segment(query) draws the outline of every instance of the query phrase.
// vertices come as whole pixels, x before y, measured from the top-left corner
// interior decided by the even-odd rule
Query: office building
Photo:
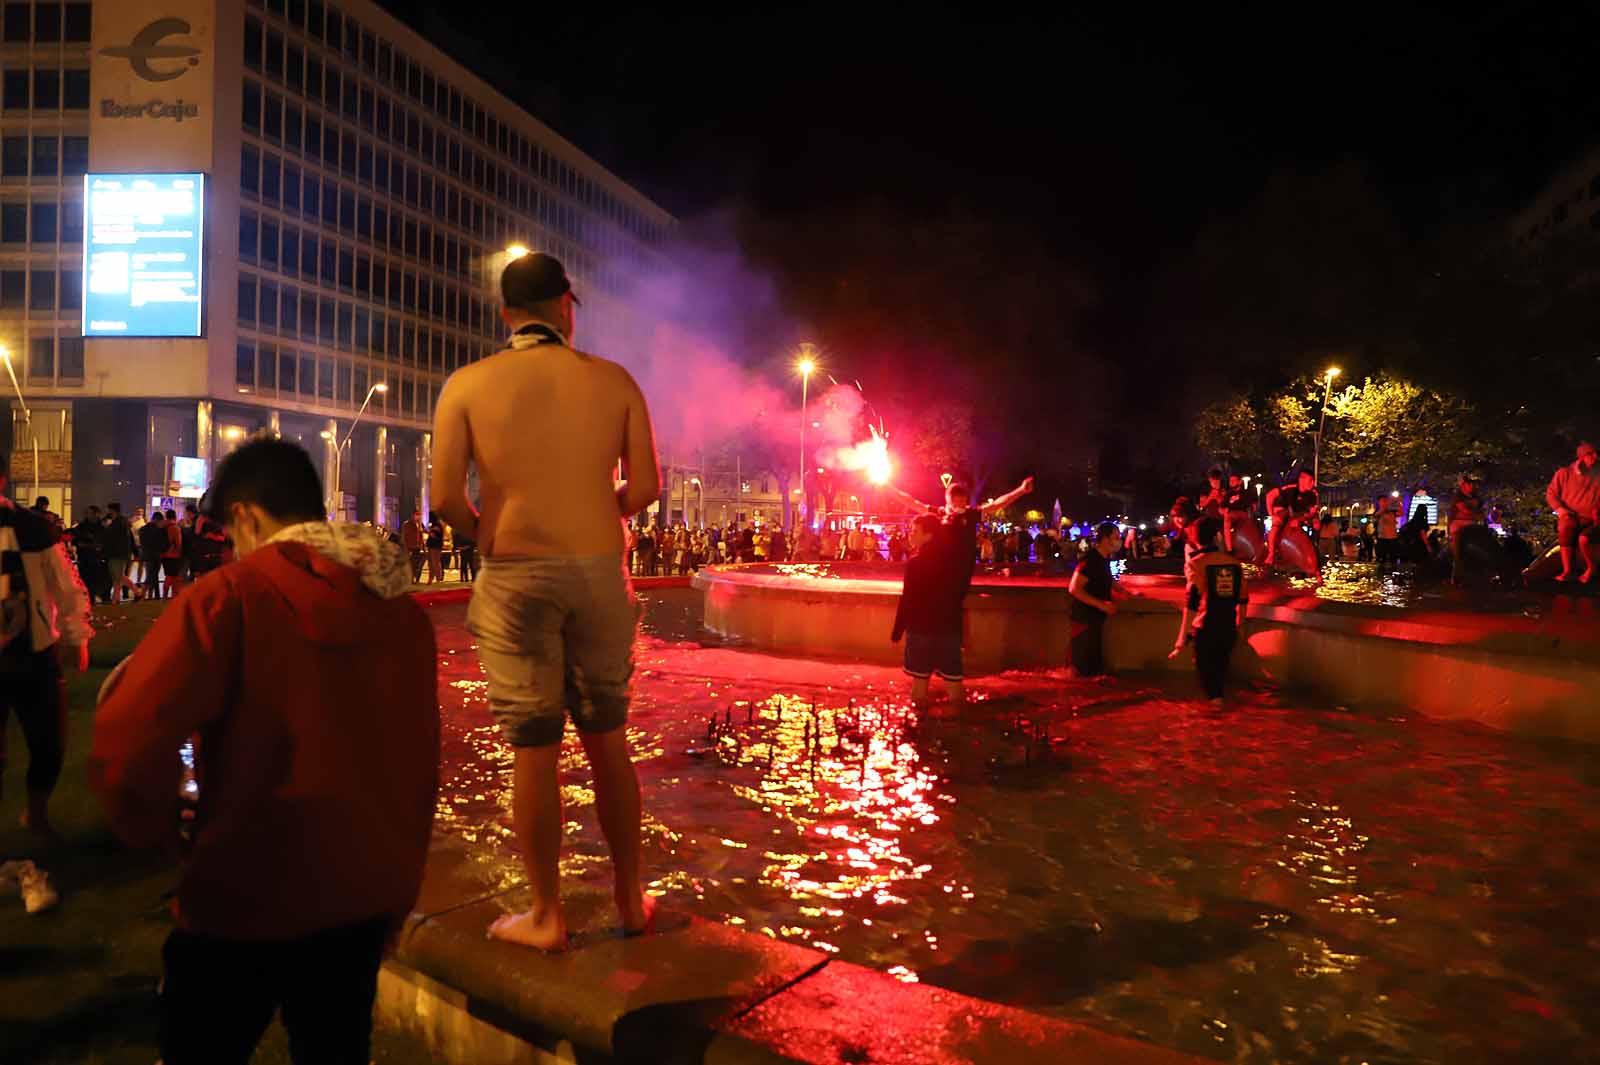
[[[449,372],[498,349],[502,339],[496,282],[511,247],[548,251],[564,261],[583,300],[579,332],[597,350],[622,350],[651,327],[628,303],[632,284],[668,268],[661,249],[673,218],[369,0],[97,0],[93,3],[5,0],[0,10],[0,328],[32,417],[29,427],[13,394],[9,445],[14,495],[31,495],[35,481],[63,515],[119,498],[126,507],[198,494],[215,460],[252,434],[271,431],[305,446],[322,469],[333,507],[349,517],[397,526],[414,508],[426,509],[431,412]],[[98,216],[84,232],[86,173]],[[183,238],[198,249],[186,264]],[[189,216],[185,196],[204,205]]]

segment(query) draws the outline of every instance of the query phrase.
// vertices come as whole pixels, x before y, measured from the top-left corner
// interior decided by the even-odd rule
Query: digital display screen
[[[204,495],[207,487],[207,464],[205,459],[196,457],[174,456],[172,460],[172,482],[178,486],[178,490],[173,494],[186,498],[198,498]]]
[[[88,174],[85,179],[83,334],[88,337],[199,337],[203,335],[203,283],[204,175],[200,173]]]

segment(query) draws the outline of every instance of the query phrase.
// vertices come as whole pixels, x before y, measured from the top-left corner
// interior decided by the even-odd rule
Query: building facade
[[[432,409],[450,372],[501,347],[497,278],[513,248],[549,251],[564,262],[583,301],[579,327],[585,346],[624,351],[652,328],[628,303],[631,286],[668,268],[661,247],[674,222],[669,215],[369,0],[96,0],[92,3],[5,0],[0,10],[0,339],[10,354],[31,418],[13,394],[9,424],[13,494],[43,493],[63,515],[115,499],[130,507],[198,492],[193,475],[254,434],[275,433],[304,445],[322,470],[333,510],[394,527],[414,509],[426,509]],[[204,172],[203,325],[198,339],[83,335],[85,174]]]

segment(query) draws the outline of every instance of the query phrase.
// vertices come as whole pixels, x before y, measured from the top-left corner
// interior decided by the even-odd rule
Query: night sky
[[[1328,215],[1316,240],[1338,239],[1346,209],[1382,233],[1345,257],[1290,244],[1264,254],[1362,264],[1403,245],[1408,255],[1453,227],[1488,232],[1600,132],[1600,104],[1591,59],[1600,19],[1552,5],[1496,4],[1473,16],[1400,7],[1264,7],[1256,14],[1108,4],[1035,15],[1022,5],[864,9],[855,6],[747,7],[729,14],[589,5],[513,7],[460,24],[439,0],[386,0],[391,11],[417,25],[571,140],[686,221],[732,234],[755,269],[772,275],[790,313],[880,390],[899,394],[931,364],[1000,395],[1051,448],[1116,447],[1116,439],[1148,441],[1184,416],[1218,353],[1187,344],[1195,303],[1246,300],[1223,283],[1193,284],[1195,250],[1275,226],[1250,220],[1270,189]],[[1318,338],[1278,333],[1240,367],[1296,358]]]

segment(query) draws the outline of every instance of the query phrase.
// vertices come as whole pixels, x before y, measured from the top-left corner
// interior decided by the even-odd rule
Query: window
[[[353,308],[351,304],[346,302],[342,302],[338,305],[337,330],[337,343],[339,348],[343,350],[350,350],[353,342]]]
[[[34,177],[47,176],[57,176],[59,169],[59,141],[55,135],[32,138],[33,158],[33,173]]]
[[[246,18],[244,34],[244,59],[246,67],[259,73],[262,69],[263,29],[262,23],[253,16]]]
[[[281,81],[284,75],[284,39],[281,33],[275,30],[269,30],[266,35],[266,43],[264,69],[268,77]]]
[[[275,392],[277,387],[278,356],[276,347],[272,345],[262,345],[259,350],[256,362],[257,377],[256,382],[256,391]]]
[[[325,287],[332,288],[336,285],[336,265],[337,247],[332,240],[322,240],[320,269],[321,275],[321,282]]]
[[[266,92],[262,128],[263,135],[275,141],[281,141],[283,132],[283,99],[277,92]]]
[[[53,312],[56,306],[56,270],[46,271],[35,270],[30,272],[30,287],[29,310]]]
[[[292,395],[296,392],[297,366],[297,361],[294,355],[288,352],[282,352],[279,357],[278,389],[285,394]]]
[[[87,171],[89,153],[87,136],[65,136],[63,140],[62,171],[63,176],[74,177],[83,176]]]
[[[241,192],[252,198],[259,196],[260,182],[259,174],[260,168],[260,152],[254,145],[244,144],[241,149]]]
[[[90,93],[89,71],[85,69],[70,69],[65,71],[63,83],[63,105],[66,110],[85,110],[89,107]]]
[[[4,4],[3,29],[0,35],[5,43],[27,43],[30,39],[29,16],[30,12],[28,3],[13,2]]]
[[[76,269],[61,269],[60,274],[59,286],[60,292],[60,305],[63,310],[80,310],[82,306],[82,273]]]
[[[238,244],[238,254],[241,259],[253,262],[256,260],[258,251],[258,221],[257,216],[250,212],[241,212],[239,221]]]
[[[78,244],[82,242],[83,232],[83,207],[81,201],[68,201],[62,204],[61,215],[61,243],[66,244]]]
[[[279,292],[276,284],[263,279],[260,283],[260,293],[258,321],[261,329],[275,331],[278,326]]]
[[[297,213],[300,209],[301,203],[302,174],[300,168],[295,164],[285,162],[283,171],[282,205],[285,211]]]
[[[62,31],[62,12],[60,3],[49,2],[36,4],[34,41],[38,43],[56,43],[61,41]]]
[[[320,182],[316,175],[307,173],[304,178],[303,210],[306,217],[312,219],[316,219],[320,212],[321,194]]]
[[[57,229],[58,209],[55,203],[35,203],[31,209],[31,242],[36,245],[45,244],[54,244],[57,239]]]
[[[352,368],[349,360],[340,360],[337,369],[337,402],[349,406],[352,402],[351,382]]]
[[[256,306],[257,288],[256,279],[249,275],[241,275],[238,280],[238,300],[237,319],[241,324],[254,325],[256,321]]]
[[[285,226],[281,242],[281,272],[293,277],[299,273],[299,246],[300,238],[299,231],[293,227]]]
[[[255,378],[255,371],[256,351],[253,344],[241,342],[237,345],[236,354],[236,386],[241,389],[253,389],[256,383]]]
[[[243,126],[246,130],[259,133],[261,126],[262,91],[259,85],[252,81],[246,80],[244,84],[242,96],[242,116]]]
[[[339,249],[338,256],[338,287],[347,292],[351,291],[353,286],[354,258],[352,251],[348,247]]]
[[[49,336],[40,336],[29,339],[29,352],[28,375],[29,379],[51,380],[54,376],[54,338]]]
[[[300,152],[303,143],[302,136],[302,128],[303,114],[300,106],[293,103],[286,103],[285,108],[283,142],[287,148]]]
[[[281,183],[282,166],[279,157],[268,152],[264,157],[263,163],[261,185],[261,198],[263,202],[276,206],[280,203],[282,190]]]
[[[33,73],[33,91],[34,99],[33,106],[35,110],[58,110],[61,105],[61,72],[55,69],[36,68]]]
[[[27,110],[31,104],[31,85],[28,71],[25,67],[21,69],[6,69],[0,79],[0,92],[3,92],[3,107],[10,110]]]
[[[84,339],[80,336],[63,336],[60,341],[59,349],[59,378],[63,381],[82,382],[84,375]]]
[[[334,365],[331,359],[324,358],[319,362],[317,378],[317,397],[323,400],[332,401],[334,393]]]
[[[287,50],[287,56],[285,68],[285,82],[292,92],[299,93],[303,91],[305,68],[305,52],[298,44],[290,43]]]
[[[286,287],[281,291],[280,302],[280,324],[282,331],[285,335],[293,335],[298,332],[299,324],[299,293],[291,287]]]
[[[91,5],[87,3],[69,3],[65,6],[64,29],[64,40],[69,43],[88,43],[91,39]]]
[[[334,342],[335,332],[335,302],[329,298],[322,298],[319,305],[317,322],[318,336],[323,344],[331,346]]]
[[[274,270],[278,269],[279,255],[279,236],[280,232],[278,223],[270,218],[263,218],[261,224],[259,258],[262,266]]]
[[[27,236],[28,207],[24,204],[8,203],[0,206],[0,242],[11,244],[26,244]]]
[[[316,360],[314,355],[308,354],[302,354],[299,358],[299,395],[309,398],[314,394],[316,383]]]
[[[26,272],[21,270],[0,270],[0,308],[21,309],[25,304]]]
[[[302,238],[300,265],[304,275],[308,280],[315,281],[317,277],[319,258],[319,246],[317,238],[313,234],[305,233]]]
[[[321,156],[322,132],[322,126],[319,118],[308,112],[305,117],[304,142],[304,155],[313,160],[320,160]]]

